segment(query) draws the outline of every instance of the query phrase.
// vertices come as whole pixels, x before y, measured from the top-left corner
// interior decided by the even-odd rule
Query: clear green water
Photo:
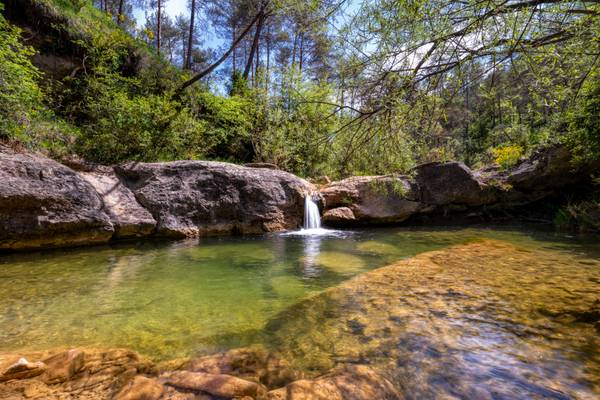
[[[345,232],[336,236],[315,237],[272,234],[258,237],[218,238],[179,242],[144,242],[107,247],[100,247],[0,256],[0,351],[43,349],[66,346],[121,346],[131,348],[155,359],[166,359],[242,346],[269,339],[263,331],[271,320],[307,296],[339,283],[355,275],[419,253],[482,238],[493,238],[548,252],[569,252],[593,260],[600,260],[600,245],[598,237],[581,238],[519,229],[386,229]],[[567,273],[577,275],[588,264],[574,265]]]

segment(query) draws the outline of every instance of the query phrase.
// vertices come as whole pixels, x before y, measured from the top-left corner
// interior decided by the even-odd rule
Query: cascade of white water
[[[320,229],[321,225],[320,213],[317,205],[312,199],[310,195],[305,196],[304,224],[304,229]]]

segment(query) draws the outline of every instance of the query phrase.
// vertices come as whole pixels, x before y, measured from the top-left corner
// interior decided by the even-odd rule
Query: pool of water
[[[482,228],[423,229],[382,228],[351,231],[339,231],[324,235],[269,234],[264,236],[215,238],[175,242],[141,242],[108,246],[0,256],[0,351],[31,350],[68,346],[115,346],[131,348],[156,360],[172,358],[244,346],[259,342],[282,341],[272,333],[273,321],[294,312],[294,306],[304,299],[359,274],[420,253],[487,238],[495,239],[548,255],[551,264],[553,257],[575,257],[589,262],[560,262],[560,275],[552,277],[552,284],[558,287],[584,277],[589,292],[600,288],[600,241],[597,236],[578,237],[519,228],[486,229]],[[533,277],[540,273],[522,260],[515,258],[516,268]],[[503,285],[504,289],[511,288],[508,297],[516,295],[518,287]],[[423,291],[433,290],[438,285],[432,281]],[[493,271],[500,279],[503,270],[496,267]],[[518,295],[526,303],[528,294],[522,291]],[[514,281],[514,269],[505,277]],[[318,318],[308,322],[318,327]],[[446,275],[444,284],[453,287]],[[487,321],[481,332],[490,326]]]

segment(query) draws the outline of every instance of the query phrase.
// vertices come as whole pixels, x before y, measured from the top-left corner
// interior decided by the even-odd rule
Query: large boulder
[[[137,201],[132,191],[127,188],[116,175],[112,167],[95,166],[88,170],[79,172],[82,177],[93,186],[102,199],[105,212],[110,218],[115,230],[114,237],[117,238],[138,237],[147,236],[153,233],[156,224],[155,220],[150,212],[141,206]]]
[[[418,166],[414,169],[415,179],[420,191],[419,197],[422,202],[430,205],[441,206],[450,205],[479,206],[492,203],[496,199],[494,189],[485,183],[464,164],[461,162],[451,162],[443,163],[435,162]]]
[[[314,191],[313,185],[287,172],[263,168],[249,168],[221,162],[193,161],[178,161],[165,163],[128,163],[115,168],[118,175],[134,193],[137,199],[153,216],[157,222],[157,234],[162,236],[177,237],[188,237],[221,234],[252,234],[296,228],[302,224],[305,195]]]
[[[331,183],[322,188],[320,192],[325,205],[324,222],[331,225],[346,225],[366,223],[376,224],[400,222],[405,220],[422,209],[422,204],[418,201],[416,187],[406,176],[372,176],[354,177]]]
[[[23,154],[0,145],[0,249],[40,248],[100,243],[108,241],[112,236],[114,229],[107,214],[104,212],[102,200],[92,186],[74,171],[67,167],[45,157],[34,154]]]

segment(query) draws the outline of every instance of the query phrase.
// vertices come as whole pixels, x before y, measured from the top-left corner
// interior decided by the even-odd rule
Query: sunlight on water
[[[600,374],[596,360],[569,348],[572,335],[579,334],[584,341],[595,333],[593,325],[561,325],[560,317],[549,322],[544,317],[600,294],[600,245],[595,237],[588,240],[535,231],[480,229],[408,229],[388,228],[351,231],[329,231],[318,235],[299,232],[251,237],[214,238],[197,241],[155,242],[0,256],[0,351],[44,349],[62,346],[126,346],[158,360],[260,343],[276,348],[310,349],[311,355],[288,353],[310,371],[329,366],[332,359],[359,357],[371,348],[353,347],[339,337],[368,325],[360,318],[379,319],[368,313],[375,302],[363,307],[359,296],[339,310],[340,303],[316,303],[310,308],[323,313],[312,315],[296,305],[308,298],[363,272],[428,251],[489,238],[519,245],[520,250],[510,257],[512,264],[490,264],[486,271],[457,264],[453,272],[433,274],[431,280],[420,280],[420,272],[402,279],[409,287],[386,294],[386,299],[404,299],[394,307],[392,332],[398,327],[396,348],[375,348],[383,354],[392,354],[403,363],[405,375],[413,368],[438,368],[446,359],[437,353],[446,351],[437,339],[460,341],[462,346],[481,349],[461,356],[469,358],[464,371],[482,364],[502,375],[501,364],[531,361],[526,351],[540,351],[530,342],[519,342],[520,335],[511,336],[529,324],[525,311],[538,309],[541,327],[533,338],[542,344],[559,334],[564,351],[546,355],[545,365],[558,369],[567,353],[571,368],[581,360],[593,374]],[[353,317],[341,320],[342,327],[324,321],[342,310]],[[449,306],[444,295],[451,292],[473,292],[470,299],[452,295],[454,305]],[[337,341],[333,347],[318,342],[322,339]],[[465,332],[462,337],[453,337],[456,328]],[[546,367],[532,374],[544,375]],[[459,263],[460,257],[445,263]],[[543,256],[527,257],[528,252]],[[388,322],[389,314],[380,316]],[[273,326],[281,327],[273,334]]]

